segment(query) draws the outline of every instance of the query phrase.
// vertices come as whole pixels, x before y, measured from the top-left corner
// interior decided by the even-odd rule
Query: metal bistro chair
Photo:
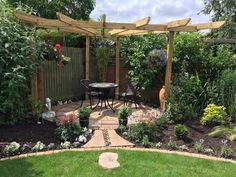
[[[129,81],[128,84],[126,92],[123,92],[119,94],[119,97],[123,99],[124,103],[124,105],[128,105],[128,102],[134,103],[135,105],[136,110],[137,108],[137,101],[136,97],[137,98],[138,82],[136,81]]]
[[[86,79],[82,79],[81,81],[80,79],[80,83],[84,91],[86,97],[86,93],[88,95],[90,102],[90,107],[92,108],[94,98],[97,97],[99,97],[99,93],[96,91],[91,89],[89,85],[89,84],[93,83],[91,81]],[[83,104],[83,99],[81,102],[81,108]]]

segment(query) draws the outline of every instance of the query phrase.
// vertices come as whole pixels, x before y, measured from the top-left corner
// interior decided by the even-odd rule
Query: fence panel
[[[64,55],[70,57],[71,57],[71,62],[64,67],[65,68],[60,68],[58,67],[56,62],[54,61],[47,61],[45,65],[44,66],[44,98],[49,97],[54,102],[61,100],[77,99],[81,98],[82,94],[82,91],[79,82],[83,77],[84,79],[84,49],[80,48],[65,47],[64,49],[63,47]]]

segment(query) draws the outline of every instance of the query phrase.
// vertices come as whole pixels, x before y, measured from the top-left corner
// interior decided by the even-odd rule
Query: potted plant
[[[79,111],[79,118],[81,127],[88,127],[89,123],[89,118],[92,111],[91,109],[84,106],[80,108]]]
[[[128,107],[122,107],[119,111],[118,113],[119,117],[119,125],[122,125],[127,126],[128,118],[128,117],[131,113],[132,112],[130,108]]]

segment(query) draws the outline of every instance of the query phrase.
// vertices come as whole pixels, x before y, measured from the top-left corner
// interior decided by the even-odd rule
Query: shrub
[[[236,100],[229,106],[228,111],[232,121],[235,122],[236,122]]]
[[[183,151],[188,151],[189,149],[187,145],[182,145],[178,147],[180,148],[179,149]]]
[[[69,141],[73,142],[81,133],[81,129],[79,124],[77,120],[77,118],[73,113],[72,115],[68,115],[61,118],[60,121],[60,127],[58,127],[55,131],[56,135],[61,139],[59,140],[65,141]]]
[[[131,109],[128,107],[122,107],[119,111],[118,113],[119,119],[128,119],[128,117],[131,113]]]
[[[22,23],[19,23],[12,14],[13,10],[5,1],[0,1],[0,42],[1,40],[0,53],[1,57],[0,64],[0,81],[1,79],[0,86],[0,113],[1,117],[0,120],[0,124],[14,124],[23,120],[26,116],[29,110],[29,100],[24,98],[27,98],[30,93],[30,89],[29,84],[30,80],[36,72],[38,67],[43,59],[43,55],[46,49],[43,45],[43,43],[37,36],[34,29]]]
[[[178,139],[182,139],[186,138],[187,134],[188,134],[188,130],[186,126],[179,124],[175,126],[174,129],[175,134]]]
[[[223,135],[224,135],[231,141],[235,141],[236,139],[236,127],[232,127],[231,129],[231,127],[221,126],[216,126],[213,131],[208,134],[209,136],[214,137],[219,137]]]
[[[136,124],[131,127],[130,128],[127,134],[127,137],[131,140],[138,142],[141,142],[143,139],[146,134],[151,142],[152,141],[156,139],[157,135],[156,132],[157,134],[157,125],[156,127],[155,123],[150,123],[140,122]]]
[[[142,145],[145,147],[150,147],[151,145],[149,139],[150,138],[146,135],[145,135],[142,140]]]
[[[225,158],[229,158],[231,155],[233,151],[232,150],[228,145],[227,142],[227,140],[222,140],[223,146],[221,148],[220,152],[221,156]]]
[[[16,142],[12,142],[8,145],[6,145],[3,151],[6,153],[13,153],[18,151],[20,147],[20,144]]]
[[[171,136],[167,144],[167,148],[171,150],[173,150],[177,149],[177,147],[176,143],[172,138]]]
[[[205,148],[204,150],[204,154],[205,153],[209,155],[212,155],[214,153],[213,149],[209,148]]]
[[[163,115],[155,120],[155,124],[160,127],[165,127],[168,123],[169,120],[166,114],[163,114]]]
[[[62,148],[69,149],[71,147],[71,143],[68,141],[64,141],[66,142],[62,142],[61,145]]]
[[[122,134],[127,131],[127,130],[126,126],[122,125],[119,125],[118,129],[117,127],[117,132],[121,134]]]
[[[200,139],[198,143],[197,141],[194,145],[194,150],[199,153],[204,151],[204,147],[203,146],[204,140],[202,139]]]
[[[223,106],[218,106],[214,104],[210,104],[204,109],[204,113],[200,121],[202,123],[200,124],[207,125],[211,125],[216,123],[220,124],[218,123],[224,123],[226,115],[227,115],[225,111],[225,107]]]

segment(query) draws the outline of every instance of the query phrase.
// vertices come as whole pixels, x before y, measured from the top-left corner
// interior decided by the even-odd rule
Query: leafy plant
[[[62,117],[60,121],[60,127],[58,127],[55,131],[56,135],[63,141],[69,141],[73,142],[81,133],[81,129],[79,124],[75,115],[69,115]]]
[[[20,144],[16,142],[12,142],[8,145],[6,145],[3,151],[6,153],[13,153],[18,151],[20,147]]]
[[[232,150],[228,145],[227,142],[227,140],[222,140],[223,146],[221,148],[220,152],[221,156],[225,158],[229,158],[231,155],[233,151]]]
[[[127,120],[129,115],[132,113],[132,110],[128,107],[125,106],[123,107],[118,111],[118,115],[119,117],[117,118],[122,119],[126,119]]]
[[[181,124],[177,124],[174,128],[174,130],[175,134],[178,139],[182,139],[186,138],[187,134],[188,134],[188,130],[187,127]]]
[[[180,148],[179,149],[183,151],[188,151],[189,149],[187,145],[182,145],[178,147]]]
[[[209,155],[212,155],[214,153],[213,149],[209,148],[205,148],[204,150],[204,154],[205,153]]]
[[[145,135],[142,140],[142,145],[145,147],[150,147],[151,145],[149,139],[150,138],[146,135]]]
[[[67,141],[63,142],[62,141],[61,146],[62,148],[69,149],[71,146],[71,142]]]
[[[167,148],[171,150],[176,150],[177,148],[176,142],[171,138],[173,137],[170,137],[168,143],[167,144]]]
[[[166,114],[163,114],[163,115],[155,120],[155,124],[160,127],[165,127],[168,123],[169,120]]]
[[[89,118],[92,111],[90,108],[84,106],[80,108],[79,111],[79,115],[80,125],[83,127],[88,127],[89,123]]]
[[[219,137],[223,135],[226,135],[229,140],[231,141],[235,141],[236,139],[236,127],[233,128],[224,126],[216,126],[213,131],[208,134],[209,136],[214,137]]]
[[[39,151],[44,149],[45,148],[45,144],[39,141],[34,145],[36,146],[33,146],[32,150],[35,151]]]
[[[202,152],[204,152],[204,145],[203,147],[204,140],[202,139],[200,139],[199,142],[195,142],[194,146],[194,150],[199,153]]]
[[[39,117],[39,114],[43,112],[43,106],[40,100],[37,99],[32,96],[29,96],[29,99],[32,106],[33,112],[33,116],[37,118]]]
[[[204,109],[204,113],[200,120],[201,124],[205,125],[209,125],[217,123],[224,123],[226,115],[227,115],[225,111],[225,107],[223,106],[218,106],[214,104],[210,104]]]
[[[119,125],[118,129],[117,127],[117,132],[121,133],[122,134],[127,131],[127,130],[126,126],[122,125]]]

